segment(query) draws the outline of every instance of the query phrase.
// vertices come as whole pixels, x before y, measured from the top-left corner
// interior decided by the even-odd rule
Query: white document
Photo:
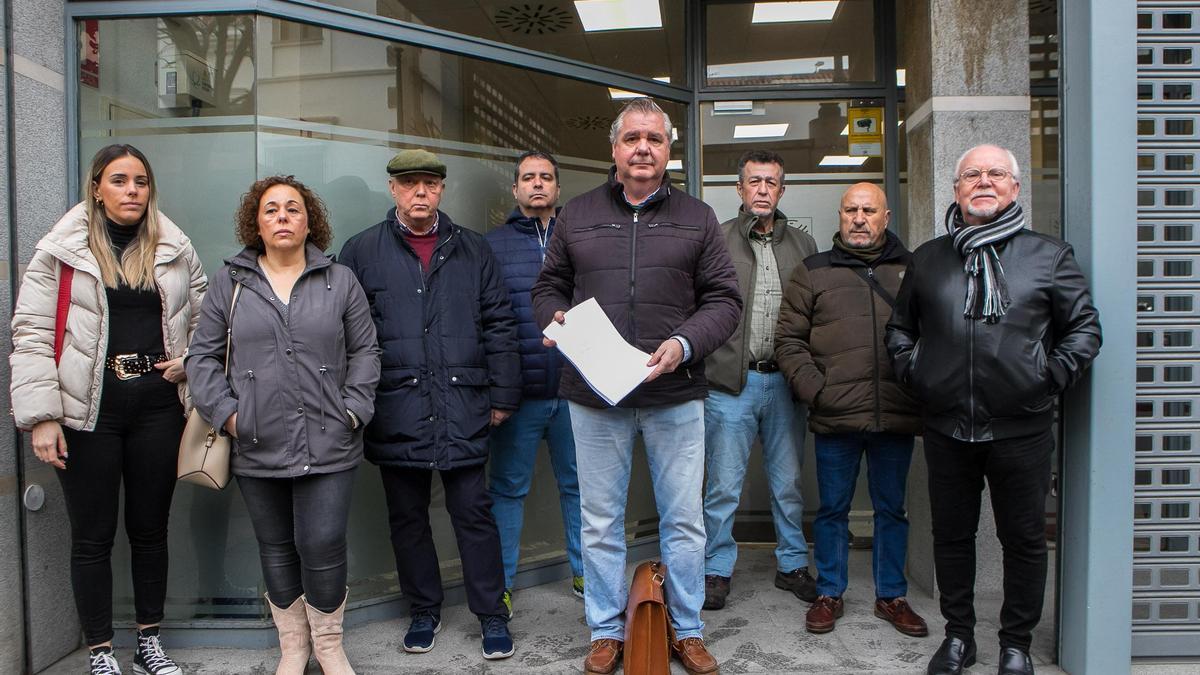
[[[556,342],[558,348],[575,367],[593,391],[611,405],[615,405],[646,379],[655,367],[646,365],[651,356],[625,341],[594,298],[590,298],[565,313],[565,324],[552,323],[542,331],[545,336]]]

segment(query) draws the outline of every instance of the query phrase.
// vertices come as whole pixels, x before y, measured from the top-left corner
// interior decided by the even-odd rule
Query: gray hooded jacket
[[[247,247],[213,277],[185,363],[194,403],[206,420],[221,428],[232,414],[238,413],[231,468],[235,475],[258,477],[292,477],[349,470],[362,461],[362,426],[371,420],[374,410],[374,392],[380,376],[380,351],[366,298],[355,276],[346,267],[332,262],[313,244],[306,245],[307,267],[295,284],[285,313],[257,261],[258,251]],[[243,286],[233,313],[229,377],[224,374],[226,332],[233,288],[240,282]]]

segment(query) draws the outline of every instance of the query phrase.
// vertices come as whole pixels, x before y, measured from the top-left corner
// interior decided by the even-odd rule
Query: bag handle
[[[878,281],[871,270],[866,267],[854,266],[853,269],[874,291],[888,306],[894,310],[895,306],[895,299]]]
[[[74,268],[64,262],[60,262],[60,269],[55,326],[54,343],[54,357],[56,366],[60,361],[64,342],[67,319],[70,307]]]
[[[228,379],[231,344],[232,322],[234,310],[243,284],[239,281],[235,283],[236,284],[231,297],[229,316],[227,323],[224,374]]]

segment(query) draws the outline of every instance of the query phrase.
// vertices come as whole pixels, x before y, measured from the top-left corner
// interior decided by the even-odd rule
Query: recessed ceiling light
[[[584,30],[589,32],[662,28],[662,21],[658,2],[648,2],[644,0],[575,0],[574,4]]]
[[[779,2],[760,2],[754,4],[752,23],[758,24],[767,23],[811,22],[830,21],[834,18],[839,4],[839,0],[811,0],[807,1]]]
[[[682,164],[682,160],[676,159],[672,159],[674,160],[669,160],[666,166],[666,170],[671,171],[681,171],[683,168]]]
[[[788,123],[775,123],[771,124],[735,125],[734,138],[774,138],[784,136],[787,132],[789,125]]]
[[[645,96],[644,94],[609,87],[608,90],[611,100],[624,100],[638,98]]]
[[[861,166],[869,158],[866,156],[827,155],[819,162],[819,166]]]
[[[754,109],[754,102],[750,100],[739,100],[735,101],[713,101],[712,115],[732,115],[753,113]]]

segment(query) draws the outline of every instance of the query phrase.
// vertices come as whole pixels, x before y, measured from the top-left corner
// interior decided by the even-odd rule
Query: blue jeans
[[[786,573],[808,565],[808,547],[802,530],[803,508],[800,477],[805,439],[806,408],[794,402],[782,373],[761,373],[750,371],[741,394],[736,396],[711,390],[705,405],[707,487],[704,502],[705,528],[707,535],[705,570],[706,575],[732,576],[737,556],[737,545],[732,534],[734,515],[739,503],[751,448],[756,436],[760,436],[765,469],[771,496],[771,505],[777,544],[775,551],[778,569]]]
[[[546,439],[557,484],[568,559],[573,575],[583,576],[580,548],[580,496],[576,462],[576,453],[567,401],[557,399],[528,399],[502,424],[492,430],[490,438],[489,490],[493,503],[492,509],[500,535],[506,588],[512,588],[517,568],[524,511],[524,500],[530,491],[538,448],[542,439]]]
[[[817,591],[821,596],[841,597],[847,586],[849,537],[848,518],[862,456],[866,452],[868,467],[868,485],[874,511],[873,570],[876,598],[891,598],[907,595],[907,583],[904,574],[909,526],[904,505],[907,479],[914,443],[913,435],[858,432],[831,434],[815,434],[815,452],[820,500],[820,508],[814,525],[816,564],[819,574]]]
[[[627,602],[625,514],[635,438],[639,430],[644,441],[659,519],[661,557],[667,568],[666,599],[677,638],[702,637],[701,609],[704,599],[703,563],[705,539],[702,508],[704,415],[702,400],[673,405],[632,409],[619,408],[597,409],[573,403],[569,404],[576,443],[581,495],[583,556],[585,584],[585,615],[593,640],[608,638],[624,641],[624,614]]]

